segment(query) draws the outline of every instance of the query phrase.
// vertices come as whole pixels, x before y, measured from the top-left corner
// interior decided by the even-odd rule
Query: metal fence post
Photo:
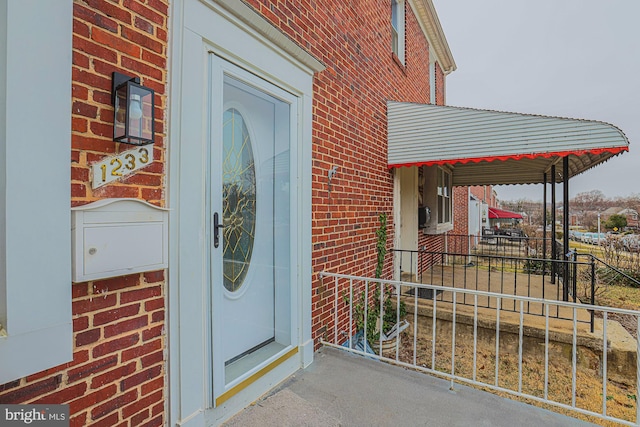
[[[596,304],[595,299],[595,260],[593,256],[591,256],[591,305],[593,306]],[[594,320],[595,314],[594,310],[590,310],[590,330],[592,334],[594,331]]]
[[[577,260],[578,256],[577,251],[573,251],[573,275],[572,279],[573,291],[573,302],[577,302]]]

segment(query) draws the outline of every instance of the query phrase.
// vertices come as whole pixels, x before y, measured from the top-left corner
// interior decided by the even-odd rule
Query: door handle
[[[214,246],[216,249],[219,245],[220,240],[219,237],[219,233],[220,229],[226,227],[221,223],[219,221],[219,216],[218,212],[215,212],[213,216],[213,230]]]

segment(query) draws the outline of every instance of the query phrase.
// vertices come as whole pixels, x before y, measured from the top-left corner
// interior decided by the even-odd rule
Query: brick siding
[[[313,125],[312,208],[313,271],[312,326],[317,349],[322,334],[333,329],[333,287],[320,281],[317,274],[324,270],[373,277],[376,264],[376,230],[379,226],[378,216],[382,211],[388,214],[388,233],[387,248],[391,249],[394,236],[393,221],[393,175],[387,166],[386,100],[428,103],[430,97],[428,44],[410,7],[406,5],[406,25],[405,66],[394,60],[391,49],[390,3],[375,0],[354,3],[305,1],[276,3],[265,0],[248,0],[249,4],[326,65],[327,69],[314,77]],[[392,277],[392,256],[388,252],[383,277]],[[327,172],[334,165],[339,167],[329,190]]]
[[[71,205],[76,206],[108,197],[129,197],[143,199],[160,206],[164,205],[165,132],[168,0],[75,0],[74,4],[73,35],[72,97]],[[119,426],[132,425],[160,426],[166,424],[165,413],[165,274],[161,271],[72,285],[72,307],[74,338],[73,361],[0,386],[0,403],[29,403],[70,404],[71,425]],[[113,108],[111,104],[111,71],[141,77],[143,84],[155,90],[155,128],[154,161],[151,165],[120,181],[92,190],[90,180],[90,165],[106,156],[130,149],[131,145],[113,143]]]
[[[318,349],[320,336],[333,328],[333,292],[316,274],[324,270],[373,277],[376,263],[376,232],[380,212],[388,213],[388,250],[393,244],[393,173],[387,169],[386,100],[429,103],[431,89],[436,91],[437,104],[444,104],[444,72],[436,67],[436,88],[429,88],[429,45],[410,7],[406,6],[406,41],[404,66],[394,59],[391,50],[390,3],[385,1],[338,2],[245,0],[254,9],[327,66],[326,70],[316,75],[313,82],[312,172],[312,333]],[[71,181],[71,201],[74,206],[109,197],[134,197],[164,206],[165,140],[168,0],[76,0],[74,6]],[[73,285],[74,361],[0,387],[0,402],[71,403],[72,425],[161,425],[166,423],[164,411],[166,365],[164,360],[165,276],[159,272]],[[153,164],[123,180],[92,191],[89,180],[90,164],[125,149],[112,141],[113,108],[110,103],[111,71],[137,75],[156,92],[156,138]],[[436,251],[443,246],[442,238],[420,237],[420,245]],[[392,254],[387,255],[383,277],[392,277]],[[335,165],[339,168],[329,190],[327,172]]]
[[[333,286],[329,283],[322,283],[317,274],[323,270],[372,277],[376,267],[376,230],[379,226],[378,216],[382,211],[388,214],[388,231],[387,248],[391,249],[394,237],[393,220],[393,174],[387,167],[386,100],[429,103],[429,46],[410,7],[406,6],[405,66],[394,60],[391,50],[391,3],[374,0],[363,2],[324,1],[274,2],[263,0],[248,0],[250,5],[326,65],[327,69],[314,77],[313,124],[312,211],[313,266],[312,333],[318,349],[321,334],[333,330]],[[387,253],[383,277],[392,277],[392,255]],[[339,170],[332,180],[329,193],[327,173],[335,164]]]
[[[468,215],[469,209],[469,196],[468,192],[469,187],[453,187],[453,207],[454,227],[451,234],[456,235],[468,235],[469,233]]]

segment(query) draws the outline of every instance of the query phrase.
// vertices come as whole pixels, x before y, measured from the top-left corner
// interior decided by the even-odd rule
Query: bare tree
[[[591,190],[591,191],[579,193],[570,201],[570,209],[579,214],[583,214],[589,211],[598,211],[605,210],[608,204],[605,195],[599,190]]]

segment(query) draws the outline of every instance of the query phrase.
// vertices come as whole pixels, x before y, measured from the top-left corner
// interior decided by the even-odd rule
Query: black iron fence
[[[548,238],[530,237],[518,230],[498,230],[484,229],[481,235],[473,235],[453,234],[447,233],[445,237],[441,234],[437,235],[426,235],[424,240],[435,239],[442,239],[445,245],[445,251],[452,252],[470,253],[482,255],[495,255],[517,257],[550,258],[555,254],[561,253],[562,242]]]
[[[640,287],[640,274],[637,267],[638,262],[616,263],[612,259],[638,261],[629,253],[616,253],[616,257],[605,256],[606,261],[590,253],[578,253],[576,249],[564,248],[562,242],[549,238],[529,237],[518,231],[508,230],[495,231],[485,230],[482,235],[460,235],[454,234],[426,235],[423,241],[428,244],[417,251],[395,250],[398,279],[420,283],[494,292],[536,298],[578,302],[585,304],[598,304],[599,295],[603,295],[609,285],[615,284],[636,287]],[[529,314],[540,314],[535,306],[527,308]],[[426,249],[443,245],[444,250],[438,252]],[[428,245],[431,238],[436,239],[437,245]],[[593,328],[593,313],[590,320]],[[627,264],[634,264],[631,270]]]
[[[398,277],[402,280],[425,284],[499,293],[506,295],[562,301],[583,302],[590,304],[594,299],[596,280],[594,258],[579,260],[576,254],[572,253],[565,259],[556,259],[497,254],[486,251],[478,251],[477,246],[475,251],[469,252],[393,250],[399,270]],[[524,313],[544,316],[543,305],[527,303]],[[515,312],[519,311],[515,300],[506,298],[501,301],[501,309]],[[451,293],[442,293],[436,296],[439,301],[450,302]],[[475,301],[467,301],[467,295],[463,293],[457,303],[472,305]],[[570,320],[558,310],[551,317]],[[593,325],[593,315],[579,320]],[[434,295],[428,294],[429,290],[421,298],[433,299]],[[489,308],[488,300],[484,307]]]

